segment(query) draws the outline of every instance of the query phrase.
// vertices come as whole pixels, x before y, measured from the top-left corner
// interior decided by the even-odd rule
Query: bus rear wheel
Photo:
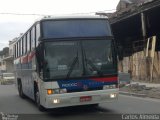
[[[25,98],[25,94],[23,93],[22,84],[21,82],[18,82],[18,91],[19,95],[21,98]]]
[[[41,112],[45,111],[45,109],[40,103],[40,96],[39,91],[40,90],[36,89],[35,94],[35,101],[38,108]]]

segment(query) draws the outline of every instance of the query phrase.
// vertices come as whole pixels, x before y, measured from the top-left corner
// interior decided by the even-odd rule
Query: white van
[[[15,78],[13,73],[2,73],[0,80],[0,82],[2,85],[7,84],[14,83],[14,80]]]

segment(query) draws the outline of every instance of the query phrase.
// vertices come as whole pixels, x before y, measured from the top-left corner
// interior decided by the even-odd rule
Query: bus
[[[91,105],[97,105],[100,103],[111,101],[116,101],[118,98],[118,93],[119,89],[118,80],[117,59],[116,44],[113,37],[108,19],[106,17],[96,16],[80,16],[68,17],[49,17],[43,18],[35,22],[24,34],[19,37],[14,46],[14,61],[15,75],[16,85],[18,89],[19,95],[22,98],[28,97],[34,100],[40,110],[72,106]]]

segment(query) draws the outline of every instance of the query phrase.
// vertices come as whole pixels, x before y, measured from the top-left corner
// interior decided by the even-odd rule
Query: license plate
[[[80,102],[85,102],[93,100],[92,99],[92,97],[90,96],[84,96],[80,97]]]

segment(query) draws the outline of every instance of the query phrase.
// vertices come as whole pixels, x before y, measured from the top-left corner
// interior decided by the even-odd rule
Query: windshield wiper
[[[98,75],[103,76],[103,73],[95,66],[91,60],[87,59],[85,50],[83,49],[83,45],[82,47],[83,59],[87,66],[88,63],[92,68],[93,69],[97,72]],[[86,71],[85,68],[85,64],[84,66],[84,75]]]
[[[67,80],[70,76],[78,60],[78,53],[77,51],[77,56],[75,57],[74,58],[70,68],[67,74],[66,78]]]
[[[92,61],[86,58],[85,57],[85,62],[91,66],[98,74],[98,75],[103,76],[103,73],[94,65]]]

